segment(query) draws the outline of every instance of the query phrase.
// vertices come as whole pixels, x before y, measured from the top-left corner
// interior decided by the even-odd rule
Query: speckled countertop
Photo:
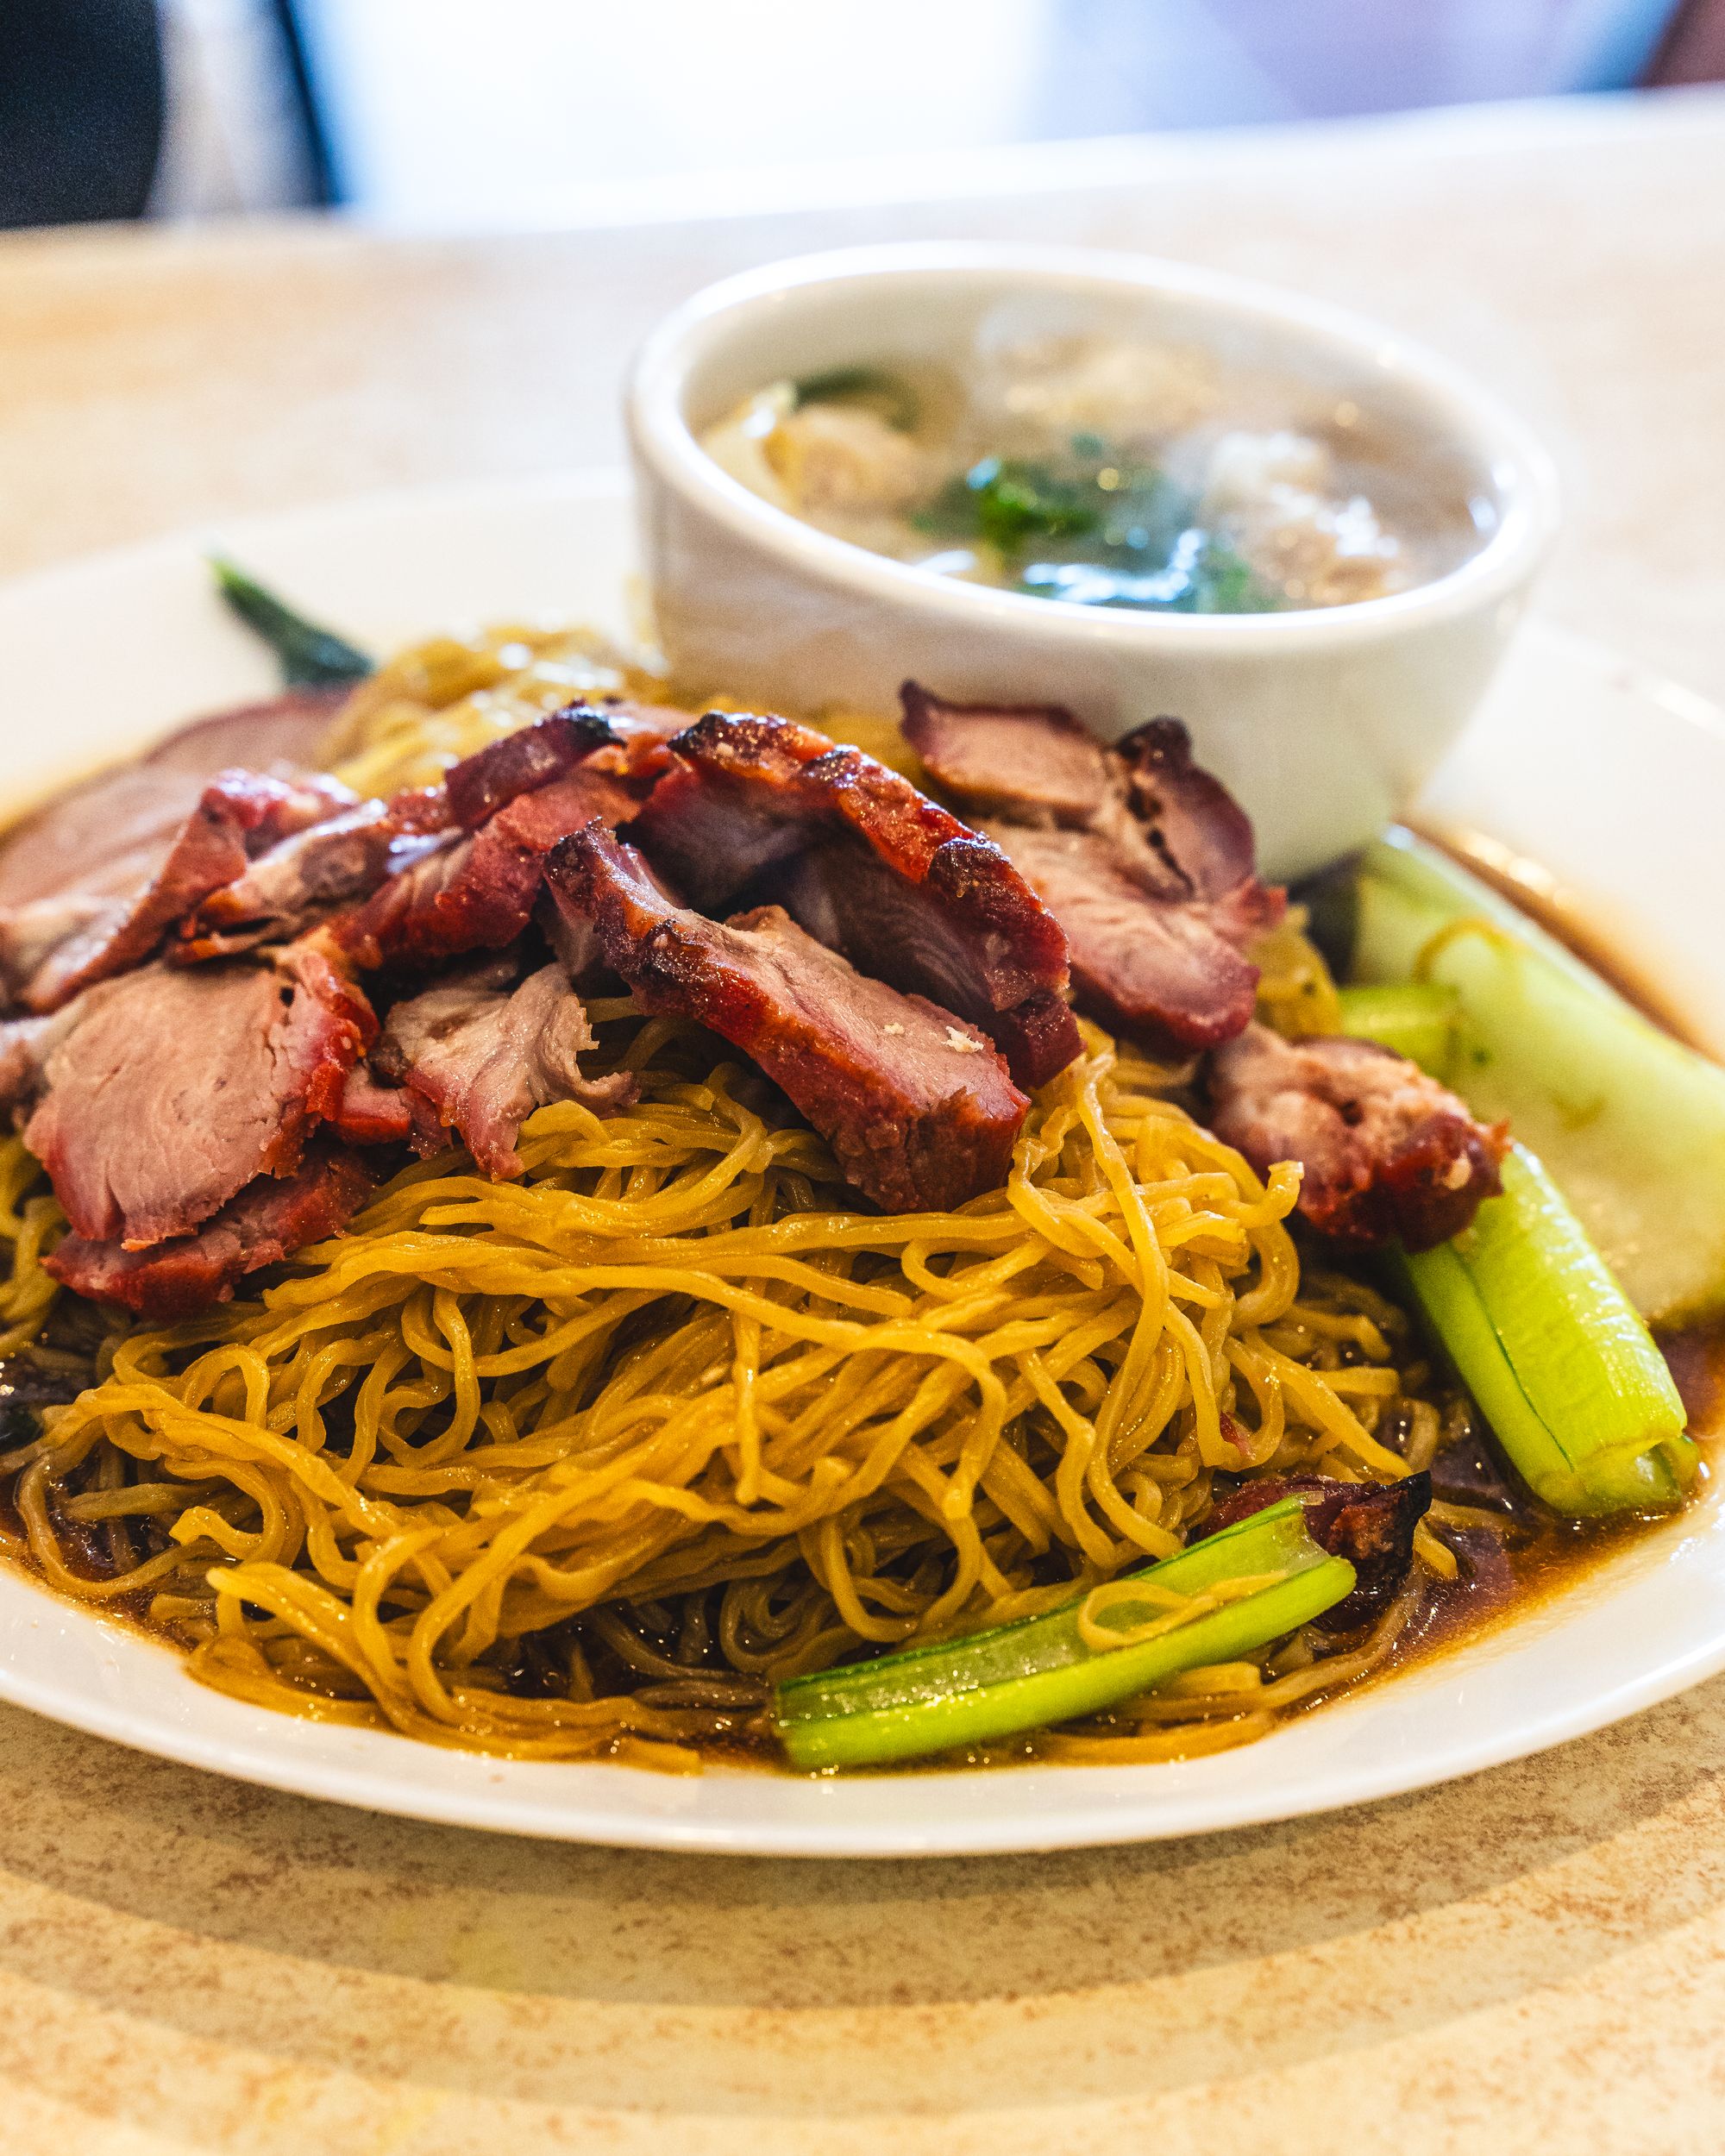
[[[1286,1827],[1136,1850],[938,1865],[775,1865],[544,1846],[388,1821],[228,1784],[0,1709],[0,2150],[71,2156],[498,2156],[569,2150],[1066,2156],[1066,2152],[1440,2151],[1716,2153],[1725,2142],[1725,1679],[1596,1738],[1433,1793]],[[1141,247],[1295,282],[1419,331],[1495,381],[1542,426],[1566,466],[1573,515],[1545,611],[1725,696],[1725,98],[1705,93],[1642,107],[1520,110],[1315,133],[1017,154],[941,170],[939,200],[842,206],[486,240],[393,238],[309,226],[0,241],[0,570],[16,571],[190,520],[423,480],[497,476],[615,458],[614,387],[627,350],[662,308],[715,274],[808,248],[882,236],[1030,236]]]

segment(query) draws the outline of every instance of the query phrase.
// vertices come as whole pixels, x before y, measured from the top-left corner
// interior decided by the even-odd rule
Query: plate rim
[[[1023,1775],[1057,1775],[1076,1800],[1063,1814],[1011,1813],[982,1821],[883,1814],[870,1823],[825,1816],[824,1793],[858,1783],[717,1767],[706,1778],[797,1786],[807,1794],[806,1817],[762,1827],[630,1802],[643,1783],[662,1794],[668,1777],[616,1764],[516,1761],[431,1747],[396,1733],[308,1722],[198,1689],[200,1701],[233,1708],[234,1732],[196,1728],[16,1665],[11,1639],[0,1638],[0,1700],[127,1748],[253,1785],[428,1822],[550,1839],[693,1853],[817,1859],[986,1856],[1181,1839],[1297,1819],[1413,1793],[1566,1744],[1668,1699],[1725,1669],[1725,1625],[1718,1632],[1590,1697],[1451,1747],[1440,1765],[1395,1753],[1348,1768],[1340,1793],[1316,1786],[1278,1795],[1274,1775],[1182,1800],[1178,1763],[1127,1769],[1026,1767],[986,1771],[991,1785]],[[420,485],[198,522],[154,536],[43,566],[0,581],[0,618],[102,578],[179,563],[217,538],[238,548],[252,536],[291,545],[330,529],[427,511],[438,517],[501,512],[549,503],[626,505],[633,493],[626,469],[610,464],[509,479]],[[1725,708],[1631,656],[1560,625],[1533,619],[1521,629],[1517,649],[1567,653],[1626,699],[1653,699],[1677,721],[1725,743]],[[51,1618],[97,1630],[105,1656],[124,1643],[178,1665],[187,1686],[197,1686],[175,1651],[121,1618],[60,1598],[23,1565],[0,1559],[5,1595],[21,1588],[41,1606],[32,1627]],[[412,1759],[428,1752],[468,1764],[467,1779],[440,1786],[413,1776]],[[1100,1775],[1154,1776],[1141,1801],[1086,1797]],[[979,1771],[953,1768],[897,1779],[894,1788],[974,1787]],[[559,1796],[558,1783],[573,1771],[615,1783],[616,1796]],[[355,1758],[301,1757],[313,1733],[358,1741]],[[1664,1551],[1637,1545],[1644,1567],[1667,1565],[1689,1537],[1672,1522]],[[1592,1593],[1592,1580],[1519,1620],[1516,1634]],[[1446,1655],[1395,1679],[1396,1688],[1455,1664]],[[1276,1734],[1247,1750],[1260,1761],[1274,1752]],[[1477,1645],[1494,1654],[1503,1634],[1496,1629]],[[1323,1719],[1348,1712],[1339,1701]]]

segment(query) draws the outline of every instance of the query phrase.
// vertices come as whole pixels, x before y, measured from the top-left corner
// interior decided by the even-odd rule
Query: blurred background
[[[1324,117],[1725,79],[1725,0],[0,0],[0,227],[131,217],[213,217],[318,205],[402,228],[522,228],[574,221],[630,189],[659,187],[658,206],[731,206],[756,182],[837,171],[847,162],[911,160],[978,147]]]

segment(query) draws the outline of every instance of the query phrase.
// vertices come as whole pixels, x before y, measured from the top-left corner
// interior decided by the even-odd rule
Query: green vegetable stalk
[[[280,665],[284,683],[290,686],[335,686],[358,680],[374,672],[373,659],[337,634],[306,620],[229,561],[213,555],[210,562],[220,592],[235,614],[274,651]]]
[[[1656,1028],[1565,948],[1489,887],[1422,841],[1396,830],[1366,849],[1357,880],[1352,994],[1420,981],[1453,992],[1460,1004],[1448,1050],[1428,1062],[1435,1038],[1408,1051],[1461,1094],[1483,1119],[1507,1119],[1543,1163],[1608,1269],[1649,1324],[1676,1324],[1725,1311],[1725,1071]]]
[[[1433,982],[1414,981],[1343,987],[1337,991],[1342,1032],[1352,1037],[1373,1041],[1417,1063],[1434,1075],[1444,1078],[1454,1064],[1461,999],[1453,988]]]
[[[792,1680],[777,1689],[775,1725],[791,1764],[803,1771],[874,1765],[973,1745],[1101,1711],[1187,1670],[1239,1658],[1288,1633],[1344,1599],[1356,1584],[1353,1566],[1328,1554],[1308,1535],[1300,1500],[1289,1498],[1105,1589],[1046,1614],[969,1636]],[[1128,1589],[1145,1589],[1139,1603]]]
[[[1536,1157],[1517,1144],[1502,1163],[1503,1195],[1484,1202],[1470,1229],[1438,1250],[1397,1259],[1411,1290],[1514,1465],[1536,1495],[1561,1514],[1580,1517],[1675,1506],[1696,1473],[1698,1454],[1684,1432],[1685,1410],[1657,1345]]]

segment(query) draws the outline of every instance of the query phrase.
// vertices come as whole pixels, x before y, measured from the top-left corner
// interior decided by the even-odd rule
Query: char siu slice
[[[722,924],[674,905],[638,852],[596,823],[558,847],[549,865],[548,886],[558,904],[593,924],[605,958],[649,1010],[693,1018],[749,1054],[831,1145],[845,1179],[888,1212],[949,1208],[1005,1181],[1027,1104],[987,1037],[946,1011],[857,972],[845,959],[806,933],[778,906],[764,906]]]
[[[175,925],[221,888],[244,876],[254,857],[353,806],[354,796],[331,779],[304,775],[284,778],[232,768],[209,782],[150,880],[135,892],[97,899],[81,895],[46,899],[0,915],[0,956],[17,1000],[33,1012],[52,1012],[88,986],[145,962]]]
[[[1241,953],[1252,937],[1282,918],[1285,896],[1256,881],[1251,822],[1219,782],[1193,762],[1187,730],[1173,719],[1156,720],[1106,749],[1063,707],[950,705],[910,681],[902,688],[906,733],[937,780],[966,807],[999,819],[983,826],[1067,932],[1078,1006],[1167,1056],[1182,1056],[1234,1037],[1252,1016],[1258,974]]]
[[[861,752],[782,718],[709,713],[671,743],[674,762],[651,794],[637,827],[647,853],[699,906],[718,908],[748,888],[781,900],[803,927],[881,981],[929,999],[983,1027],[1007,1053],[1018,1083],[1042,1085],[1079,1053],[1078,1033],[1063,1001],[1069,975],[1065,938],[1053,918],[996,845],[920,793],[906,779]]]
[[[1506,1129],[1478,1125],[1458,1098],[1411,1063],[1376,1044],[1336,1036],[1289,1041],[1256,1023],[1212,1057],[1208,1071],[1212,1128],[1262,1173],[1277,1162],[1295,1160],[1304,1170],[1298,1210],[1314,1229],[1339,1244],[1362,1249],[1397,1238],[1409,1252],[1430,1249],[1462,1232],[1484,1199],[1497,1194]]]
[[[372,1059],[374,1069],[399,1081],[413,1117],[412,1136],[422,1151],[436,1150],[453,1129],[467,1144],[481,1168],[495,1179],[513,1179],[524,1171],[515,1144],[521,1125],[536,1107],[569,1099],[603,1112],[625,1105],[637,1095],[637,1081],[627,1072],[593,1077],[581,1072],[580,1057],[595,1045],[585,1010],[560,965],[549,963],[515,986],[515,962],[507,958],[462,972],[392,1007]]]
[[[292,1174],[310,1129],[336,1107],[346,1076],[375,1026],[367,1000],[313,941],[291,945],[265,965],[239,962],[187,971],[155,965],[95,987],[49,1022],[53,1037],[36,1042],[43,1090],[24,1131],[26,1145],[43,1162],[75,1233],[140,1249],[191,1232],[258,1176]]]
[[[1289,1496],[1299,1496],[1305,1506],[1308,1530],[1324,1550],[1354,1564],[1358,1583],[1349,1595],[1314,1620],[1319,1630],[1335,1633],[1352,1631],[1381,1616],[1400,1589],[1412,1565],[1414,1532],[1432,1502],[1431,1476],[1422,1471],[1391,1484],[1352,1483],[1314,1476],[1265,1478],[1247,1482],[1220,1500],[1205,1522],[1201,1535],[1208,1536]]]
[[[1112,762],[1124,776],[1124,795],[1132,821],[1125,828],[1147,844],[1169,893],[1216,906],[1235,899],[1247,932],[1280,919],[1284,908],[1283,896],[1255,883],[1255,837],[1249,817],[1219,780],[1193,761],[1189,730],[1176,719],[1164,718],[1151,721],[1126,736],[1112,751]],[[1270,918],[1249,918],[1260,910]]]
[[[331,922],[332,934],[363,968],[427,967],[450,957],[508,947],[526,927],[542,888],[545,858],[555,843],[597,817],[612,824],[635,816],[646,780],[601,761],[614,748],[626,766],[628,752],[607,716],[583,707],[551,715],[530,729],[507,736],[454,768],[440,793],[448,804],[447,829],[437,834],[426,808],[418,810],[420,829],[430,833],[364,903]]]
[[[976,812],[1037,827],[1086,828],[1104,813],[1118,793],[1118,775],[1102,745],[1071,712],[1060,706],[1008,706],[949,703],[909,680],[900,689],[904,733],[938,785]]]
[[[191,1233],[135,1251],[116,1241],[91,1241],[76,1234],[67,1236],[44,1261],[45,1270],[78,1294],[120,1305],[151,1323],[171,1323],[231,1298],[239,1280],[339,1231],[374,1190],[379,1178],[371,1165],[352,1150],[320,1138],[310,1144],[294,1173],[286,1178],[260,1177]]]
[[[159,743],[142,758],[62,792],[14,827],[0,843],[0,909],[78,892],[98,898],[131,895],[152,880],[209,782],[225,768],[238,768],[290,777],[316,763],[316,750],[340,697],[305,691],[198,721]]]
[[[194,918],[185,922],[169,955],[179,963],[195,963],[298,937],[351,910],[429,859],[453,855],[465,842],[442,785],[400,792],[387,802],[372,799],[275,846],[251,865],[243,877],[210,895]]]
[[[622,738],[611,717],[588,706],[571,706],[499,739],[454,766],[442,785],[361,805],[349,814],[277,847],[204,904],[177,955],[186,962],[234,952],[302,932],[340,906],[349,906],[337,933],[364,964],[417,964],[513,940],[538,889],[538,856],[555,838],[599,812],[632,814],[635,799],[617,774],[593,767],[573,780],[570,774]],[[548,804],[534,809],[526,799],[567,781]]]
[[[1228,1039],[1247,1025],[1255,1007],[1258,970],[1192,906],[1153,901],[1129,872],[1115,843],[1096,832],[1034,830],[1001,825],[992,831],[1000,848],[1063,925],[1071,950],[1074,991],[1080,1006],[1113,1030],[1131,1034],[1176,1058]]]
[[[559,780],[618,737],[607,718],[595,708],[574,705],[504,736],[452,767],[443,782],[454,820],[465,830],[476,831],[511,801]]]

